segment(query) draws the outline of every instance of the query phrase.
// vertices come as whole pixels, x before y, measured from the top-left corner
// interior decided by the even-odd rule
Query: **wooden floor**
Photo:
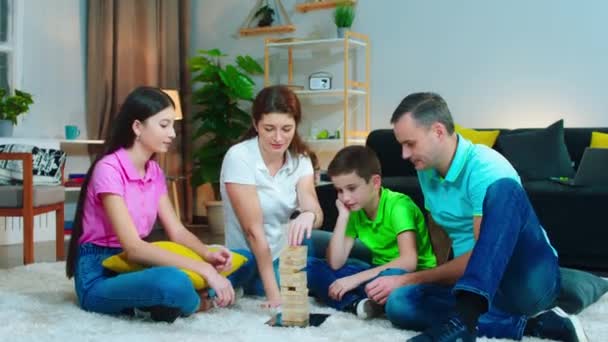
[[[0,246],[0,268],[11,268],[17,266],[23,265],[23,252],[21,244],[14,244],[16,245]],[[34,248],[35,262],[55,262],[55,241],[36,242]],[[224,236],[210,233],[206,226],[189,226],[189,229],[197,235],[201,240],[207,244],[224,244]],[[167,240],[163,230],[154,230],[150,237],[150,241]],[[65,246],[67,255],[68,240],[66,240]]]

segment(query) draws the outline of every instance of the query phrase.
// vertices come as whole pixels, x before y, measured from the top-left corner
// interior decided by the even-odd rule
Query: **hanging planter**
[[[280,0],[259,0],[248,16],[243,27],[239,31],[240,36],[246,36],[276,33],[286,33],[295,31],[295,26],[291,23],[287,14]]]

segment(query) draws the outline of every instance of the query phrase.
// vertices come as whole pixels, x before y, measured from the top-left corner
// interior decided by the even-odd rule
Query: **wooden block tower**
[[[281,254],[279,263],[282,303],[282,324],[285,326],[308,326],[309,314],[309,306],[308,297],[307,280],[305,268],[307,263],[307,246],[287,246]]]

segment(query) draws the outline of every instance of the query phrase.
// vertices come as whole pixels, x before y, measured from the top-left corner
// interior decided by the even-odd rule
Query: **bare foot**
[[[207,288],[203,290],[199,291],[197,291],[199,295],[200,299],[200,306],[197,312],[203,312],[207,311],[213,307],[213,300],[209,297]]]

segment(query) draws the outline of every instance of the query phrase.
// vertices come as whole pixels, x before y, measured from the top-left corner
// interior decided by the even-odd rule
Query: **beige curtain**
[[[162,166],[168,176],[178,177],[186,174],[186,166],[189,162],[183,158],[190,156],[189,148],[190,142],[189,132],[184,131],[190,112],[190,99],[189,74],[186,62],[187,58],[190,26],[188,13],[190,6],[190,0],[88,0],[87,44],[87,121],[88,131],[92,138],[104,139],[122,101],[133,88],[142,85],[154,86],[180,90],[184,120],[176,122],[176,132],[178,137],[171,151],[161,158]],[[188,222],[192,216],[190,198],[185,192],[186,186],[184,181],[179,181],[180,208]]]

